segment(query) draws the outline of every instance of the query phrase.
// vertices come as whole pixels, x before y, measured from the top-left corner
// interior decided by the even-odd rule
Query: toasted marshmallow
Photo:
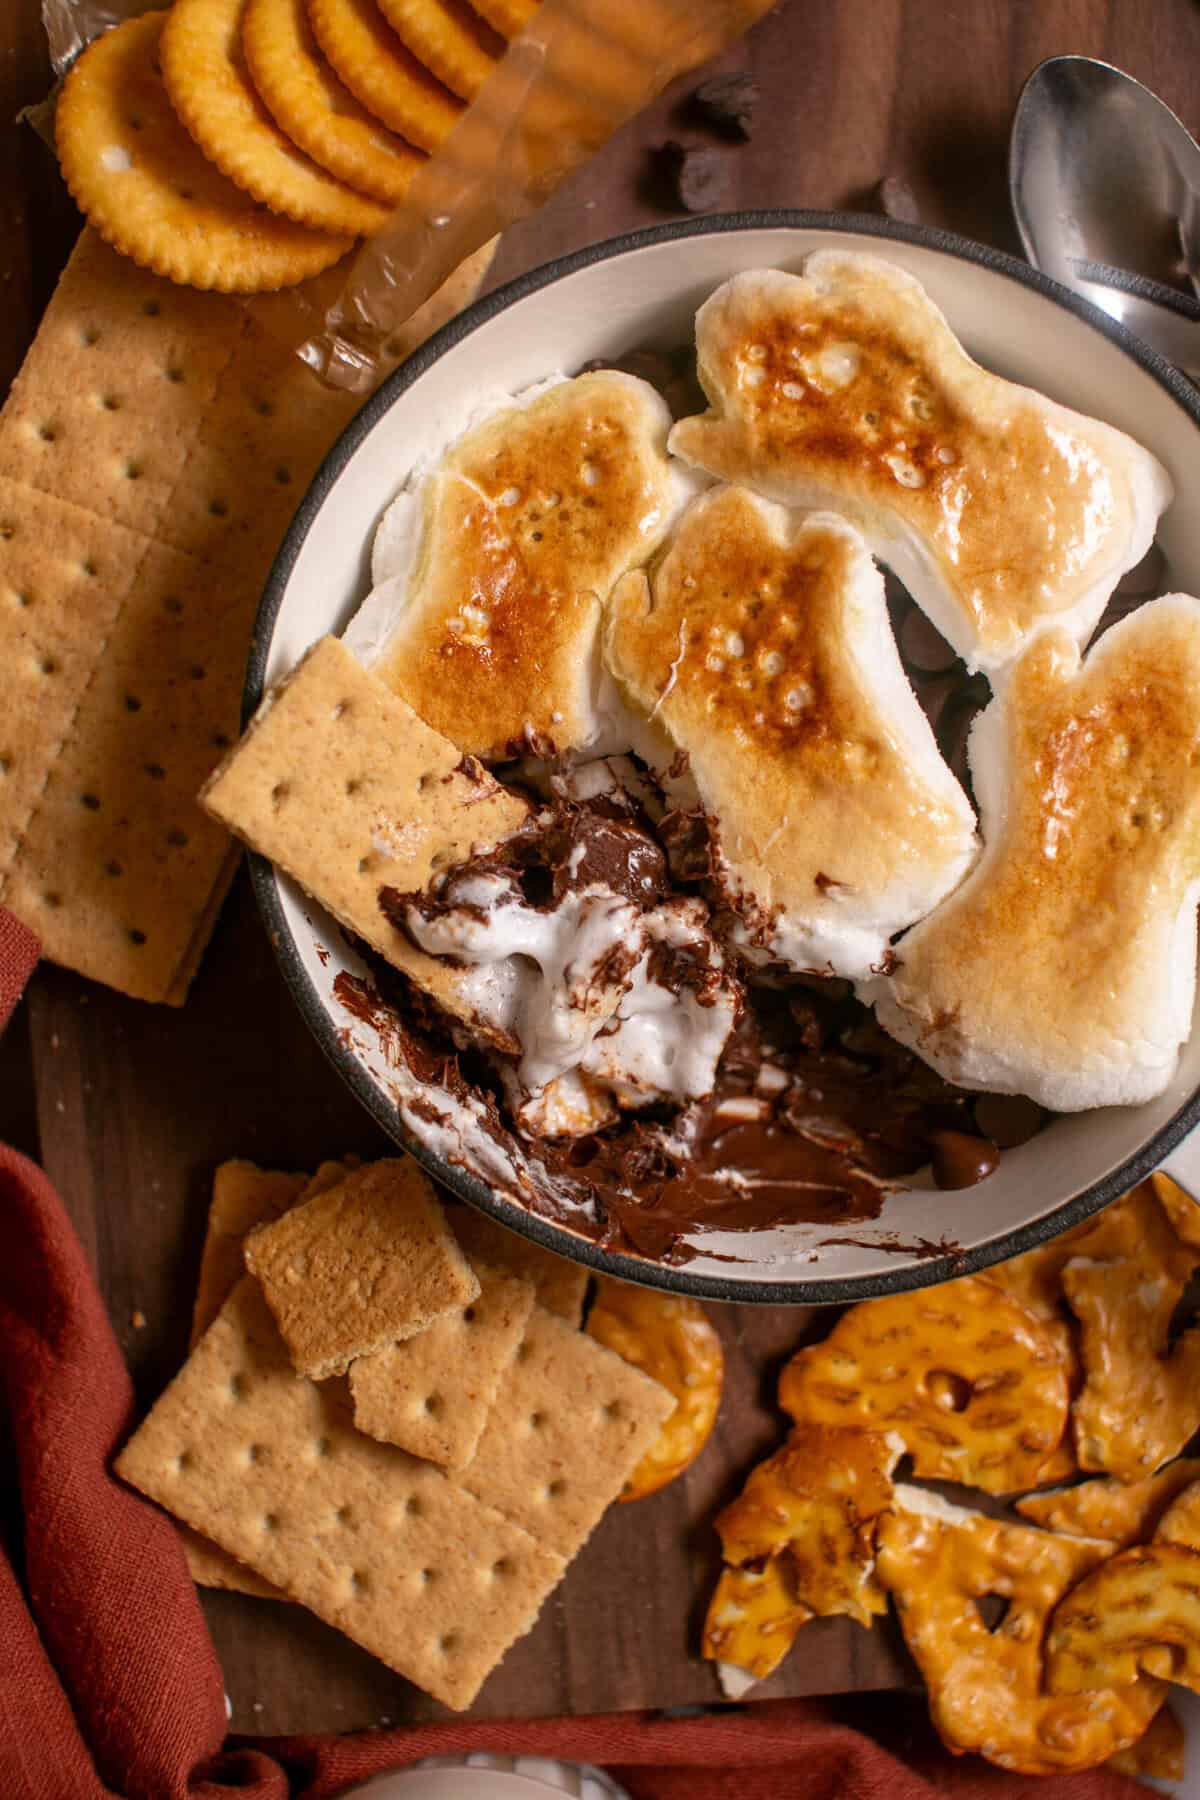
[[[601,610],[615,579],[650,556],[696,481],[665,456],[669,409],[650,384],[619,372],[603,371],[548,383],[499,407],[464,433],[430,470],[418,470],[381,520],[373,558],[374,589],[346,633],[348,646],[422,717],[464,750],[492,760],[515,754],[523,744],[547,751],[624,747],[628,734],[610,715],[612,688],[604,683],[597,655]]]
[[[979,368],[914,277],[881,259],[838,250],[810,255],[802,277],[768,269],[738,274],[716,291],[696,317],[699,373],[711,410],[674,425],[669,448],[691,464],[792,505],[833,507],[849,515],[970,667],[994,671],[1011,661],[1039,630],[1055,625],[1086,644],[1118,579],[1146,553],[1173,489],[1162,466],[1131,438]]]
[[[496,1035],[509,1038],[521,1048],[512,1096],[518,1120],[526,1129],[551,1135],[573,1135],[595,1129],[612,1115],[604,1100],[635,1108],[657,1100],[689,1101],[711,1092],[720,1056],[738,1014],[738,990],[724,973],[721,952],[706,928],[706,908],[692,897],[668,900],[648,911],[599,882],[571,890],[553,908],[529,905],[511,874],[450,874],[434,913],[414,901],[404,913],[405,926],[414,943],[433,957],[449,957],[474,972],[473,1001]],[[681,957],[688,977],[673,984],[660,977],[674,956]]]
[[[722,487],[694,500],[652,576],[630,575],[613,593],[605,654],[631,701],[652,719],[665,740],[659,779],[685,803],[691,790],[714,822],[722,874],[749,917],[746,951],[824,973],[861,978],[885,961],[890,936],[926,913],[965,876],[977,851],[973,809],[939,754],[931,729],[903,672],[887,618],[883,581],[856,529],[831,514],[800,517],[741,489]]]
[[[973,874],[951,899],[900,942],[893,976],[865,990],[883,1026],[949,1079],[966,1087],[1025,1094],[1056,1111],[1145,1102],[1166,1088],[1191,1025],[1196,966],[1196,909],[1200,888],[1200,599],[1174,594],[1146,604],[1106,633],[1081,666],[1079,653],[1065,633],[1048,634],[1028,650],[971,732],[969,756],[986,848]]]

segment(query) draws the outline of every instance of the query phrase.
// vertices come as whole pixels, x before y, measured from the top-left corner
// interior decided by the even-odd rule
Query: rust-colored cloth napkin
[[[220,1800],[329,1800],[358,1780],[432,1755],[483,1749],[605,1764],[637,1800],[1010,1800],[1135,1800],[1147,1790],[1107,1771],[1040,1782],[1003,1774],[971,1758],[955,1763],[935,1747],[918,1703],[870,1695],[842,1703],[782,1702],[677,1719],[635,1714],[551,1721],[460,1723],[342,1737],[226,1741],[223,1679],[174,1529],[165,1516],[112,1477],[108,1465],[134,1422],[131,1386],[81,1245],[48,1178],[28,1160],[0,1145],[0,1445],[11,1466],[0,1470],[0,1494],[17,1497],[16,1516],[5,1519],[0,1564],[0,1793],[4,1800]],[[0,1030],[37,959],[37,940],[0,909]]]

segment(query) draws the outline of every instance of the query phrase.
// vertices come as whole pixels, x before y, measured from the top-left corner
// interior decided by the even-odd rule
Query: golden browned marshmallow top
[[[495,759],[530,738],[563,752],[598,738],[596,641],[602,607],[616,578],[646,558],[667,529],[680,483],[664,456],[668,409],[648,383],[604,370],[554,385],[529,402],[506,408],[463,436],[426,480],[422,492],[424,527],[416,563],[397,602],[397,621],[374,670],[430,724],[467,751]]]
[[[912,276],[880,259],[830,250],[809,257],[803,277],[766,269],[736,276],[715,293],[697,315],[699,370],[711,411],[679,422],[670,435],[671,450],[710,472],[794,504],[830,504],[851,514],[968,662],[999,667],[1048,618],[1065,624],[1084,642],[1119,575],[1144,554],[1171,487],[1156,461],[1125,435],[984,371],[967,356],[941,314]]]
[[[631,574],[614,593],[606,642],[607,660],[634,702],[666,732],[672,751],[685,750],[700,799],[717,824],[722,854],[735,881],[769,917],[773,951],[798,965],[861,975],[884,957],[888,935],[920,915],[961,878],[974,852],[974,813],[946,767],[900,666],[887,621],[882,580],[855,528],[830,514],[802,518],[740,489],[722,487],[694,500],[651,579]]]
[[[951,1078],[973,1086],[1025,1092],[1060,1111],[1141,1101],[1162,1090],[1173,1071],[1179,1045],[1190,1028],[1196,952],[1195,899],[1200,877],[1200,600],[1176,594],[1145,605],[1107,633],[1082,664],[1073,643],[1056,632],[1029,648],[972,734],[969,759],[982,814],[986,853],[962,889],[899,943],[897,969],[878,1002],[879,1019]]]

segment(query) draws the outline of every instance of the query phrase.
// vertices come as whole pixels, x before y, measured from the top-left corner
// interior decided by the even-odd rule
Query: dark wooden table
[[[143,1400],[152,1400],[183,1357],[213,1165],[234,1154],[293,1168],[349,1148],[374,1151],[373,1129],[308,1037],[278,977],[243,880],[230,897],[186,1010],[147,1007],[45,966],[0,1045],[0,1136],[40,1156],[73,1213]],[[788,0],[722,63],[754,68],[763,93],[753,142],[728,149],[725,207],[869,208],[883,174],[907,181],[926,221],[1014,250],[1006,187],[1007,138],[1013,105],[1025,76],[1044,56],[1073,50],[1108,58],[1150,84],[1192,127],[1200,127],[1200,6],[1190,0],[833,0]],[[486,1686],[478,1711],[497,1716],[715,1700],[712,1673],[693,1656],[714,1560],[710,1516],[781,1429],[770,1399],[777,1364],[813,1324],[786,1309],[716,1308],[730,1358],[727,1391],[715,1442],[688,1478],[640,1507],[613,1509],[535,1628]],[[348,1729],[436,1715],[439,1709],[300,1608],[217,1594],[204,1598],[240,1730]],[[0,26],[0,385],[11,379],[79,224],[46,150],[14,116],[49,87],[38,0],[5,0]],[[667,138],[704,141],[686,121],[677,89],[620,135],[538,216],[508,234],[493,274],[497,282],[560,253],[671,214],[655,179],[652,151]],[[765,1694],[871,1690],[908,1680],[908,1666],[890,1633],[832,1620],[811,1626]]]

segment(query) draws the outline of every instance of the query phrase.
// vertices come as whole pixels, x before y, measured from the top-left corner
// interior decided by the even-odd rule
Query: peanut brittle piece
[[[1068,1536],[1107,1540],[1117,1548],[1148,1541],[1174,1499],[1200,1478],[1200,1459],[1181,1459],[1140,1482],[1124,1483],[1112,1477],[1097,1477],[1070,1488],[1028,1495],[1015,1502],[1016,1510],[1032,1523]]]
[[[1147,1675],[1178,1683],[1200,1693],[1200,1552],[1177,1543],[1158,1542],[1131,1547],[1103,1562],[1068,1592],[1055,1609],[1046,1638],[1046,1671],[1049,1690],[1056,1694],[1091,1694],[1098,1689],[1127,1689]]]
[[[966,1483],[995,1494],[1034,1486],[1047,1459],[1061,1445],[1068,1418],[1068,1375],[1059,1345],[1043,1323],[1015,1299],[980,1278],[964,1278],[939,1287],[865,1302],[846,1312],[825,1341],[797,1353],[786,1366],[780,1380],[780,1405],[795,1421],[897,1432],[911,1455],[916,1476]]]
[[[952,1507],[925,1492],[897,1486],[897,1508],[881,1521],[877,1573],[896,1603],[902,1631],[926,1681],[934,1725],[952,1753],[976,1752],[997,1765],[1027,1774],[1050,1774],[1096,1766],[1137,1740],[1161,1705],[1166,1693],[1161,1682],[1132,1675],[1129,1684],[1097,1696],[1044,1692],[1041,1641],[1056,1604],[1105,1559],[1110,1546],[1076,1538],[1064,1538]],[[1003,1614],[989,1624],[983,1613],[988,1603]]]
[[[797,1596],[789,1557],[780,1554],[762,1564],[723,1569],[707,1612],[702,1643],[703,1658],[717,1663],[724,1690],[734,1699],[747,1687],[768,1677],[782,1662],[803,1625],[813,1617],[812,1611]],[[738,1682],[736,1674],[748,1676],[749,1680]]]
[[[844,1614],[869,1628],[873,1616],[886,1612],[886,1600],[874,1576],[876,1527],[892,1498],[891,1474],[904,1448],[898,1434],[802,1424],[794,1429],[784,1447],[752,1471],[741,1494],[718,1515],[715,1524],[727,1563],[743,1567],[787,1551],[795,1594],[818,1616]]]

